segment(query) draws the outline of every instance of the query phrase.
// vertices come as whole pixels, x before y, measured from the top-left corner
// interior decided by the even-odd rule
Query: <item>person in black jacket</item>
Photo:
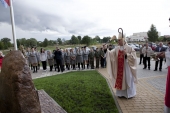
[[[64,68],[63,70],[62,63],[62,53],[58,47],[56,47],[56,51],[54,53],[57,66],[58,70],[59,73],[61,69],[61,72],[63,72]]]
[[[159,71],[162,71],[162,66],[163,58],[162,57],[158,55],[159,57],[159,61],[158,59],[155,63],[155,70],[153,71],[157,71],[158,65],[159,62]],[[155,52],[165,52],[166,48],[163,47],[163,43],[161,42],[160,42],[158,47],[156,47]]]

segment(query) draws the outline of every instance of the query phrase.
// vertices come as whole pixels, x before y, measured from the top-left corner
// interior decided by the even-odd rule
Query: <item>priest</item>
[[[137,62],[136,51],[130,46],[129,46],[125,40],[125,36],[120,33],[119,32],[118,41],[118,45],[115,49],[111,50],[112,51],[107,50],[107,71],[109,75],[112,85],[112,87],[116,89],[116,96],[120,97],[131,98],[135,96],[136,94],[136,90],[135,83],[137,83],[137,77],[136,73],[137,67]]]

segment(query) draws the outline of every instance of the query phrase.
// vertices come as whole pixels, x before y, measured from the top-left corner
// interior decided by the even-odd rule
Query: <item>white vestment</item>
[[[165,53],[165,55],[167,67],[170,66],[170,52],[169,47],[168,47]]]
[[[168,47],[165,53],[165,55],[167,67],[170,66],[170,51],[169,47]],[[170,113],[170,108],[165,105],[164,110],[165,113]]]
[[[121,90],[117,89],[116,90],[116,96],[121,96],[119,97],[123,96],[127,98],[130,98],[135,96],[136,94],[136,90],[135,83],[133,82],[137,81],[136,72],[136,53],[130,46],[126,45],[125,46],[127,54],[127,59],[124,60],[124,67],[123,74],[124,72],[123,77],[124,75],[123,79],[122,88]],[[114,53],[118,53],[117,54],[119,53],[115,51],[123,50],[123,47],[118,47],[120,48],[117,48],[109,53],[107,53],[107,70],[112,82],[113,87],[115,87],[115,84],[117,76],[117,62],[116,58],[118,56]],[[111,59],[113,58],[114,60]],[[108,52],[110,51],[108,51],[106,51]],[[133,71],[133,75],[132,73]]]

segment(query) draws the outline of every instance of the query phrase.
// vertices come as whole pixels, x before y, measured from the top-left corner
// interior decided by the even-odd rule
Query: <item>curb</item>
[[[108,80],[108,79],[97,70],[98,73],[106,79],[108,85],[113,97],[114,101],[119,112],[120,113],[122,113],[122,111],[119,105],[115,95]]]
[[[41,75],[41,76],[33,78],[31,79],[36,79],[48,77],[53,76],[59,75],[71,72],[75,72],[84,71],[95,71],[95,69],[87,69],[83,70],[72,70],[61,72],[56,73],[58,72],[55,73],[45,72],[42,74]],[[34,76],[32,74],[31,72],[31,76]],[[50,73],[50,74],[49,75],[49,73]]]

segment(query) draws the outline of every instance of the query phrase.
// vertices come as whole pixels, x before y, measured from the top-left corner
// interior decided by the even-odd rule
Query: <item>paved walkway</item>
[[[153,61],[151,61],[151,70],[145,70],[143,69],[143,65],[138,65],[137,69],[138,83],[136,86],[137,88],[137,95],[133,98],[132,99],[118,98],[116,96],[116,101],[117,101],[119,106],[120,106],[122,112],[125,113],[163,113],[164,103],[165,86],[166,80],[167,69],[164,68],[166,68],[166,64],[163,65],[163,68],[161,72],[159,71],[152,71],[154,70],[155,62]],[[38,73],[32,73],[32,78],[34,79],[43,77],[50,76],[58,74],[62,74],[55,71],[51,72],[48,71],[44,72],[43,72],[41,68]],[[108,75],[106,71],[106,68],[103,68],[98,70],[101,74],[107,78],[109,82]],[[115,93],[115,89],[112,89],[114,93]],[[68,72],[69,71],[65,71],[64,73]]]
[[[123,113],[163,113],[164,105],[165,83],[166,85],[166,74],[167,72],[166,65],[163,66],[162,72],[158,71],[153,71],[154,69],[154,61],[151,61],[151,70],[143,70],[143,65],[138,65],[137,73],[138,77],[138,83],[136,86],[137,90],[137,94],[134,98],[130,99],[120,98],[116,97],[116,101],[117,101],[120,108]],[[106,69],[99,69],[98,71],[110,81],[108,78],[108,73],[107,75]],[[116,90],[114,89],[112,89],[115,94]]]

